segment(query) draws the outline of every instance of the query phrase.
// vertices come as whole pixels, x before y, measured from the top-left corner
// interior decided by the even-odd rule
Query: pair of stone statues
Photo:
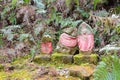
[[[76,50],[77,50],[77,46],[79,47],[79,51],[85,51],[83,52],[90,51],[93,49],[94,45],[94,35],[92,31],[92,29],[87,23],[83,22],[84,23],[81,23],[79,27],[78,26],[78,30],[76,27],[69,27],[62,30],[63,33],[60,35],[59,41],[57,45],[55,50],[57,51],[55,52],[58,52],[66,54],[73,54],[71,55],[75,54]],[[48,42],[43,42],[46,40],[43,40],[42,44],[41,42],[41,52],[48,54],[51,54],[52,52],[52,41],[50,40],[46,41]]]

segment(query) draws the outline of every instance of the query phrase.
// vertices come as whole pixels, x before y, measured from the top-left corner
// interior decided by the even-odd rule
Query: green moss
[[[49,63],[51,60],[50,55],[38,55],[34,58],[34,62],[41,64],[42,63]]]
[[[90,61],[91,62],[94,64],[97,64],[98,60],[98,55],[96,54],[91,54]]]
[[[81,54],[77,54],[79,55],[75,55],[74,58],[74,63],[79,65],[85,63],[91,63],[96,64],[98,60],[98,56],[95,54],[87,55]]]
[[[60,80],[82,80],[80,78],[76,77],[69,76],[68,78],[63,77],[59,77]]]
[[[17,80],[15,79],[20,80],[32,80],[32,75],[29,71],[25,70],[16,70],[12,72],[2,72],[4,71],[0,72],[0,80]]]
[[[74,77],[70,76],[66,78],[67,77],[62,76],[52,77],[48,75],[46,75],[46,76],[38,78],[37,80],[82,80],[80,78],[76,77]]]
[[[5,74],[7,73],[2,71],[0,73],[0,80],[5,80],[9,74]]]
[[[4,66],[0,64],[0,70],[1,72],[4,68]]]
[[[13,71],[15,72],[10,75],[11,77],[11,79],[15,79],[26,80],[32,80],[32,75],[29,71],[25,70],[19,70],[21,71],[15,70],[17,71]]]
[[[77,64],[82,64],[82,55],[80,54],[76,55],[74,57],[74,63]]]
[[[60,63],[71,64],[73,61],[73,56],[68,54],[55,53],[51,55],[51,58],[53,63],[58,63],[56,64]]]
[[[19,58],[15,60],[11,63],[12,65],[20,63],[23,64],[23,63],[25,59],[21,58]]]

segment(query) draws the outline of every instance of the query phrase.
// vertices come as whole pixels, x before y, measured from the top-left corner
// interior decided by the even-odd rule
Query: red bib
[[[77,39],[78,41],[78,45],[80,50],[83,51],[89,51],[93,49],[94,45],[94,35],[92,34],[85,34],[87,35],[81,34],[83,35],[79,35]]]
[[[41,44],[41,49],[42,53],[51,54],[52,52],[52,42],[45,42],[47,43],[43,42]]]
[[[77,43],[77,39],[76,38],[69,35],[65,33],[62,33],[60,36],[59,42],[63,45],[67,47],[75,47]]]

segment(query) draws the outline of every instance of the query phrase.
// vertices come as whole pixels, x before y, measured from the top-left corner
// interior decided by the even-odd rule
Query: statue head
[[[87,23],[83,22],[84,23],[81,23],[78,29],[78,34],[93,34],[93,30],[92,29]]]

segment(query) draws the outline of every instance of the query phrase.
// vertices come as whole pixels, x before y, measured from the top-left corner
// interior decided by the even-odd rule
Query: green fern
[[[108,56],[104,58],[103,59],[99,64],[95,70],[94,75],[94,79],[92,80],[120,80],[120,75],[119,77],[120,73],[120,63],[119,58],[115,55],[111,56]]]
[[[9,41],[12,41],[14,37],[15,34],[14,33],[16,30],[21,28],[21,26],[19,25],[10,25],[12,26],[8,26],[0,30],[3,35],[3,37],[7,37],[8,42]]]

